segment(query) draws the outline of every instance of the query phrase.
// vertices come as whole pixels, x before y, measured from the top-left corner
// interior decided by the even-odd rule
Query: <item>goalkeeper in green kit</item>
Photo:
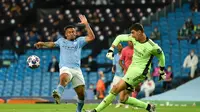
[[[161,48],[150,39],[147,38],[144,32],[144,28],[143,27],[140,23],[137,23],[132,25],[130,29],[131,33],[132,34],[124,34],[117,36],[109,50],[107,54],[106,53],[106,58],[113,59],[113,55],[114,49],[120,42],[127,41],[131,41],[134,45],[134,54],[132,58],[132,62],[127,71],[124,77],[114,86],[110,92],[96,108],[86,112],[99,112],[101,111],[109,105],[115,99],[117,94],[118,94],[123,90],[124,90],[128,93],[132,92],[133,89],[140,83],[144,81],[147,77],[147,75],[150,71],[151,62],[154,56],[155,56],[159,59],[160,71],[160,75],[159,79],[161,80],[165,79],[166,75],[164,71],[165,63],[165,57],[163,52]],[[121,103],[127,104],[145,109],[150,112],[156,112],[156,108],[155,105],[146,103],[135,98],[127,96],[128,97],[123,98],[122,102]]]

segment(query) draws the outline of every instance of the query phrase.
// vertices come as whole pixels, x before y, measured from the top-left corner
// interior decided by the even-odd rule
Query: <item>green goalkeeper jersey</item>
[[[152,60],[155,55],[157,57],[159,61],[159,65],[162,67],[165,67],[165,57],[163,52],[161,48],[155,43],[150,39],[149,39],[145,42],[144,43],[140,43],[140,42],[135,40],[135,38],[134,38],[129,34],[123,34],[118,36],[117,36],[113,43],[114,47],[115,46],[119,45],[117,44],[124,41],[132,41],[132,42],[134,46],[134,53],[132,58],[132,62],[130,66],[134,67],[135,68],[139,69],[145,72],[145,74],[147,74],[149,70],[151,63]]]

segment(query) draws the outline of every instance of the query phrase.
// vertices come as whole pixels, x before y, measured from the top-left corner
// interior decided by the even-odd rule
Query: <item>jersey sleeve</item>
[[[165,57],[164,53],[160,47],[156,44],[155,45],[155,46],[152,52],[154,56],[156,56],[158,58],[159,62],[159,66],[161,67],[165,67]]]
[[[60,42],[62,41],[62,38],[59,38],[58,40],[54,42],[55,46],[58,47],[60,46]]]
[[[132,41],[134,44],[135,40],[130,34],[121,34],[123,35],[119,35],[117,36],[112,44],[112,45],[117,46],[120,42],[127,41]]]
[[[86,45],[87,44],[86,39],[86,37],[84,36],[80,37],[78,37],[77,41],[80,47],[82,47]]]

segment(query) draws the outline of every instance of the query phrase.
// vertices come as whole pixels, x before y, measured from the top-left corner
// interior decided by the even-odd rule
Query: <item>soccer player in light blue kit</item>
[[[82,109],[84,104],[85,90],[85,83],[84,78],[82,74],[82,72],[80,68],[81,55],[81,51],[84,45],[85,45],[89,42],[93,41],[95,38],[95,36],[91,28],[90,27],[88,22],[85,16],[83,15],[79,15],[80,21],[81,21],[80,24],[84,24],[87,31],[87,36],[83,36],[76,38],[76,30],[74,26],[71,26],[71,25],[64,28],[65,38],[60,38],[55,42],[39,42],[35,44],[36,49],[37,48],[48,47],[48,48],[59,47],[60,49],[60,61],[59,65],[60,69],[60,82],[56,89],[56,90],[53,91],[53,96],[57,104],[61,103],[60,102],[61,95],[63,94],[64,90],[64,89],[71,80],[73,87],[76,92],[78,96],[78,105],[76,111],[77,112],[81,112]]]
[[[118,53],[117,52],[114,56],[113,63],[112,71],[115,75],[113,79],[113,83],[112,81],[111,86],[112,87],[119,82],[124,75],[123,71],[119,63],[119,60],[121,56],[121,52],[123,48],[122,44],[120,42],[117,47]]]
[[[120,42],[117,46],[118,54],[117,52],[114,56],[113,62],[112,73],[114,73],[115,74],[113,80],[111,84],[111,88],[113,88],[113,86],[117,84],[122,78],[124,75],[123,70],[119,63],[119,62],[121,55],[121,54],[123,47],[121,43]],[[120,103],[120,99],[119,102],[115,108],[118,108],[116,107],[123,105]],[[121,93],[123,92],[119,93],[120,98],[123,94]]]

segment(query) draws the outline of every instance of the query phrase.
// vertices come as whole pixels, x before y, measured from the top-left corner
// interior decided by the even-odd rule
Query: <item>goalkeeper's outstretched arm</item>
[[[164,53],[161,48],[157,45],[156,44],[152,52],[154,56],[156,56],[158,58],[159,62],[159,66],[161,67],[165,67],[165,57]]]
[[[130,37],[130,35],[128,34],[122,34],[124,35],[119,35],[117,36],[109,49],[107,55],[106,53],[106,57],[112,60],[113,60],[114,56],[113,51],[114,53],[114,48],[121,42],[126,41],[130,41],[134,38]]]
[[[164,72],[165,66],[165,57],[164,53],[160,47],[158,46],[153,50],[153,54],[158,58],[159,62],[160,69],[159,74],[160,72],[159,80],[164,80],[166,77],[165,70]]]
[[[161,67],[165,67],[165,57],[164,52],[160,49],[162,51],[158,51],[158,52],[162,52],[158,54],[157,57],[159,61],[159,66]]]
[[[113,42],[111,47],[113,47],[113,48],[117,46],[120,42],[127,41],[131,41],[132,40],[132,36],[131,38],[129,34],[121,34],[123,35],[118,35]]]
[[[37,48],[43,48],[44,47],[51,48],[55,47],[55,43],[53,42],[37,42],[37,43],[33,45]]]

